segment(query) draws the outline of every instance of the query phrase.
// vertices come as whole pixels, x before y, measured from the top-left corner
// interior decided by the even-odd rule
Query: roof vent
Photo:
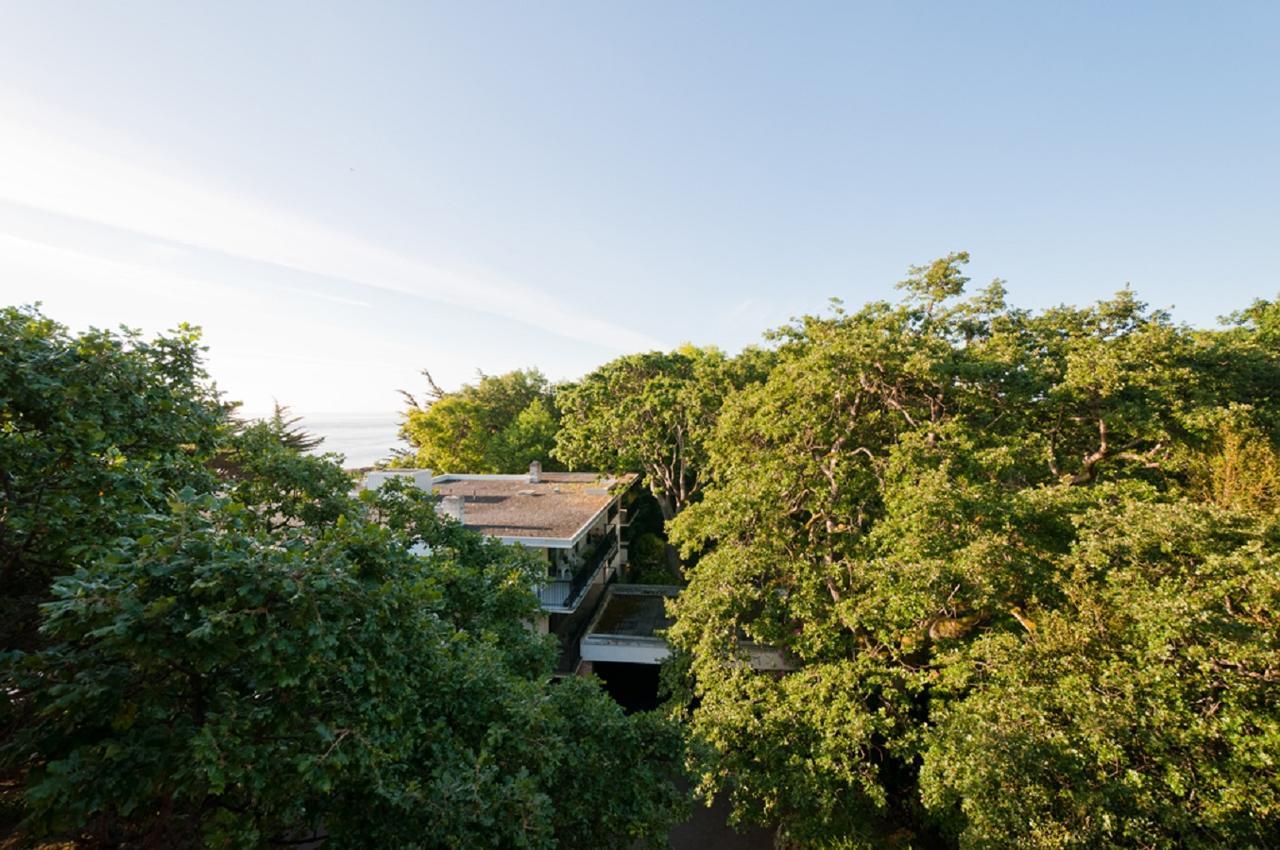
[[[529,470],[529,483],[540,483],[541,469],[540,461],[535,460],[530,463]]]

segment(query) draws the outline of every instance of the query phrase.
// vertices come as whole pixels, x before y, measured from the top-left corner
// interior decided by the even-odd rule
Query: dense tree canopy
[[[938,814],[956,813],[955,826],[967,846],[1007,846],[1011,839],[1035,847],[1274,847],[1280,824],[1280,785],[1275,758],[1280,751],[1278,604],[1280,600],[1280,525],[1205,505],[1137,500],[1095,507],[1080,517],[1072,553],[1061,562],[1066,599],[1038,616],[1034,640],[996,629],[976,639],[965,660],[952,666],[925,750],[921,779],[924,801]]]
[[[31,309],[0,313],[0,554],[7,616],[4,766],[25,785],[26,830],[94,844],[256,846],[303,841],[323,830],[329,846],[616,847],[658,833],[680,813],[679,762],[686,758],[704,795],[725,795],[737,819],[775,826],[785,847],[1266,848],[1280,845],[1280,307],[1259,299],[1214,331],[1182,327],[1126,290],[1104,303],[1031,312],[1009,307],[999,281],[967,297],[963,253],[911,270],[903,301],[804,317],[769,335],[775,347],[734,356],[696,347],[620,357],[555,393],[536,370],[498,375],[411,407],[404,425],[422,467],[512,473],[554,455],[570,467],[642,473],[689,565],[688,586],[672,607],[672,707],[685,731],[651,715],[626,716],[586,679],[548,687],[552,647],[526,630],[538,569],[517,551],[485,541],[437,515],[428,496],[396,483],[356,498],[333,458],[303,456],[287,416],[237,427],[200,370],[197,335],[189,329],[155,341],[97,331],[74,336]],[[785,652],[787,672],[752,669],[749,650],[763,644]],[[663,542],[651,534],[636,541],[634,561],[656,575]]]
[[[559,419],[556,394],[543,375],[534,368],[494,376],[482,374],[476,384],[465,385],[456,392],[443,392],[426,373],[430,392],[421,402],[411,394],[401,433],[413,448],[412,456],[404,460],[421,468],[460,473],[516,473],[527,470],[532,461],[538,460],[548,469],[556,468],[552,456]]]
[[[1031,313],[1007,307],[999,282],[964,300],[963,254],[912,271],[905,301],[799,320],[778,332],[779,360],[766,381],[732,395],[708,440],[704,498],[675,519],[672,537],[690,554],[701,554],[670,630],[704,792],[727,792],[738,817],[778,826],[783,840],[800,846],[1127,847],[1273,847],[1280,838],[1280,589],[1276,569],[1280,358],[1264,301],[1225,331],[1193,331],[1146,307],[1128,291],[1095,306]],[[795,669],[785,675],[754,671],[743,662],[747,641],[785,648]]]
[[[751,348],[735,359],[716,349],[687,345],[671,353],[654,352],[624,356],[607,363],[563,391],[558,400],[564,415],[556,439],[556,456],[570,466],[614,473],[642,472],[664,515],[668,520],[697,498],[702,486],[707,441],[714,428],[723,400],[734,390],[764,377],[771,355]]]
[[[185,327],[172,335],[147,342],[134,333],[118,334],[94,330],[76,336],[33,309],[0,309],[0,582],[5,606],[0,619],[4,648],[32,644],[36,602],[43,598],[52,577],[72,571],[73,561],[95,557],[119,537],[136,535],[169,491],[189,486],[207,490],[214,480],[206,466],[215,453],[225,412],[200,369],[197,333]]]
[[[590,679],[551,685],[554,646],[526,628],[538,609],[532,589],[541,574],[522,551],[488,541],[437,515],[431,496],[396,482],[357,497],[333,458],[301,455],[278,420],[235,428],[201,372],[195,332],[150,342],[100,331],[75,336],[30,309],[4,312],[0,450],[5,459],[4,550],[21,585],[5,584],[6,604],[18,589],[40,615],[41,631],[4,656],[3,719],[8,736],[0,747],[6,787],[26,787],[19,814],[26,837],[54,836],[86,846],[228,847],[289,846],[314,837],[333,847],[616,847],[660,835],[681,812],[681,735],[668,721],[651,715],[626,716]]]
[[[122,541],[104,559],[57,581],[44,617],[50,647],[23,659],[17,680],[32,692],[32,719],[14,746],[29,755],[29,827],[55,834],[85,830],[94,842],[263,847],[320,833],[335,847],[611,847],[660,831],[681,809],[673,778],[681,749],[677,732],[654,717],[629,718],[591,681],[548,686],[553,647],[530,634],[524,624],[535,615],[534,570],[516,550],[484,542],[438,518],[427,497],[411,488],[390,487],[344,506],[332,521],[289,524],[226,498],[177,494],[168,512],[142,539]],[[431,556],[413,555],[409,542],[428,542]]]

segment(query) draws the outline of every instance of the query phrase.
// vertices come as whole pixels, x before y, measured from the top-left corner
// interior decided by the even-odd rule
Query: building
[[[615,584],[608,588],[579,640],[580,672],[592,672],[596,664],[659,665],[670,656],[670,648],[663,636],[663,631],[673,624],[666,611],[666,600],[676,597],[680,591],[679,586]],[[793,663],[779,650],[744,640],[741,645],[745,653],[745,660],[755,671],[786,672],[795,668]]]
[[[368,473],[364,487],[375,488],[391,476],[411,476],[417,486],[441,496],[440,511],[474,531],[505,543],[519,545],[536,553],[546,561],[546,583],[537,589],[543,613],[534,628],[558,636],[562,649],[560,672],[571,673],[577,669],[580,638],[602,597],[607,584],[618,575],[626,561],[625,534],[627,516],[623,503],[638,480],[636,475],[607,476],[594,473],[543,472],[535,460],[527,474],[433,474],[431,470],[397,470]]]
[[[627,564],[628,499],[635,496],[636,475],[607,476],[594,473],[543,472],[535,461],[526,475],[460,474],[433,475],[432,470],[394,470],[368,473],[364,487],[375,488],[391,476],[411,476],[416,485],[442,497],[438,510],[480,534],[537,552],[546,562],[546,580],[537,590],[543,613],[532,626],[539,631],[556,635],[562,648],[557,674],[601,672],[601,665],[656,667],[671,654],[662,632],[670,625],[664,602],[681,592],[678,586],[621,584],[613,581]],[[794,669],[792,661],[773,648],[744,642],[745,660],[758,670],[783,672]]]

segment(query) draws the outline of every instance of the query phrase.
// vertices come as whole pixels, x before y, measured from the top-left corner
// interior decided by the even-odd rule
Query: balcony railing
[[[538,590],[539,599],[545,609],[556,609],[570,611],[578,604],[585,591],[604,564],[610,561],[618,551],[617,540],[611,535],[603,540],[571,577],[564,579],[554,579]]]

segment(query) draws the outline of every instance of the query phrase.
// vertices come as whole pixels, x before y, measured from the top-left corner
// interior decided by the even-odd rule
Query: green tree
[[[944,817],[952,814],[963,847],[1085,848],[1098,846],[1216,848],[1273,847],[1280,832],[1280,775],[1274,760],[1280,749],[1280,563],[1276,523],[1180,501],[1172,504],[1132,503],[1095,509],[1080,519],[1077,541],[1063,564],[1067,600],[1038,618],[1033,640],[995,630],[979,638],[952,675],[965,681],[961,699],[941,703],[924,754],[921,786],[926,805]]]
[[[495,376],[481,375],[475,385],[465,385],[456,392],[444,393],[424,371],[430,388],[429,395],[422,402],[406,392],[409,403],[401,433],[414,448],[410,461],[420,467],[453,472],[482,473],[516,473],[526,470],[532,461],[538,460],[548,469],[556,468],[552,456],[559,417],[554,390],[540,372],[530,368]]]
[[[274,400],[272,415],[267,421],[271,428],[283,445],[298,451],[309,451],[319,447],[323,443],[324,438],[310,433],[302,429],[300,425],[302,418],[292,414],[289,407]]]
[[[271,421],[237,428],[202,376],[194,333],[150,343],[93,332],[76,338],[31,310],[4,313],[5,453],[11,478],[4,517],[26,523],[5,533],[39,531],[18,553],[40,552],[43,581],[40,637],[3,656],[6,739],[0,749],[6,782],[22,784],[24,837],[55,837],[87,846],[254,847],[296,843],[324,831],[326,847],[616,847],[659,836],[682,812],[680,731],[661,716],[627,716],[590,680],[550,684],[554,647],[524,627],[538,609],[531,589],[541,574],[522,551],[486,540],[437,515],[432,497],[401,482],[353,498],[349,480],[331,457],[304,456],[284,442]],[[115,429],[89,427],[62,412],[71,403]],[[49,433],[63,453],[48,454],[36,434]],[[63,518],[59,527],[40,527],[40,514]],[[129,406],[134,392],[158,410]],[[27,486],[50,476],[57,486]],[[129,412],[140,437],[130,441]]]
[[[629,718],[591,681],[551,687],[552,647],[521,625],[535,614],[533,567],[518,550],[485,542],[439,519],[427,497],[409,488],[392,488],[348,505],[332,522],[277,526],[231,499],[181,494],[147,536],[121,543],[103,561],[58,581],[44,617],[50,647],[22,659],[19,681],[32,691],[34,718],[14,746],[29,757],[28,826],[36,835],[86,832],[99,843],[255,847],[327,833],[326,846],[613,847],[660,833],[680,813],[678,732],[656,717]],[[420,542],[433,549],[427,558],[411,553]]]
[[[558,401],[563,412],[560,430],[556,437],[556,456],[573,468],[585,468],[613,473],[642,472],[665,520],[670,520],[697,498],[702,487],[707,443],[715,425],[722,402],[735,389],[763,379],[770,362],[770,354],[753,349],[732,360],[716,349],[688,345],[670,353],[654,352],[625,356],[609,362],[561,392]]]
[[[627,580],[633,583],[647,584],[651,583],[668,584],[673,580],[671,574],[666,567],[667,543],[663,536],[650,532],[638,535],[629,543],[628,554],[630,571]]]
[[[1251,781],[1265,782],[1257,752],[1276,752],[1265,686],[1241,691],[1240,729],[1212,728],[1211,702],[1184,702],[1175,692],[1113,708],[1141,724],[1143,707],[1165,706],[1162,722],[1206,726],[1205,738],[1185,751],[1202,755],[1231,738],[1232,778],[1162,790],[1147,808],[1113,806],[1097,773],[1038,770],[1035,747],[1001,753],[992,767],[975,741],[993,742],[1026,722],[1029,739],[1085,729],[1092,719],[1084,709],[1046,723],[1030,714],[1037,690],[1018,700],[992,683],[1036,682],[1063,695],[1084,684],[1067,663],[1037,667],[1047,625],[1076,617],[1100,585],[1081,588],[1077,564],[1097,516],[1142,517],[1142,505],[1165,505],[1179,514],[1244,457],[1274,457],[1275,390],[1280,358],[1251,328],[1204,333],[1177,326],[1126,291],[1091,308],[1058,308],[1035,314],[1007,307],[999,281],[963,300],[965,256],[959,253],[911,271],[903,302],[803,318],[778,332],[779,360],[766,381],[730,396],[708,441],[704,497],[672,523],[672,537],[688,553],[703,553],[674,609],[681,705],[694,737],[702,792],[727,794],[737,817],[777,826],[784,841],[799,846],[1051,846],[1055,826],[1015,817],[1021,800],[1045,801],[1045,818],[1111,819],[1094,838],[1133,848],[1213,839],[1248,847],[1280,827],[1280,811],[1266,790],[1250,805],[1255,824],[1238,830],[1242,808],[1206,809],[1146,834],[1137,821],[1169,812],[1189,794],[1237,793]],[[1266,676],[1276,628],[1266,592],[1249,607],[1256,625],[1223,644],[1220,657]],[[1101,623],[1117,665],[1141,666],[1159,655],[1158,634],[1141,623],[1121,631],[1119,615]],[[745,665],[748,642],[785,649],[795,670],[782,677]],[[1275,538],[1259,530],[1249,552],[1217,560],[1227,582],[1240,581]],[[1268,484],[1227,505],[1260,523],[1273,507]],[[1157,743],[1132,758],[1152,758],[1146,778],[1175,769]],[[1107,605],[1150,606],[1142,585],[1129,583]],[[1207,651],[1205,633],[1190,625],[1180,636],[1189,659]],[[1201,521],[1187,534],[1208,560],[1215,549]],[[1246,450],[1222,438],[1226,419],[1250,447]],[[1211,694],[1213,685],[1187,681],[1185,693]],[[1136,725],[1108,730],[1118,741]]]
[[[167,492],[187,486],[208,490],[214,480],[207,465],[217,450],[225,412],[201,368],[197,330],[184,326],[172,335],[146,342],[137,332],[92,330],[76,335],[31,307],[0,308],[0,525],[1,649],[35,645],[36,604],[44,599],[52,579],[99,555],[115,538],[136,534],[154,512],[165,510]]]

